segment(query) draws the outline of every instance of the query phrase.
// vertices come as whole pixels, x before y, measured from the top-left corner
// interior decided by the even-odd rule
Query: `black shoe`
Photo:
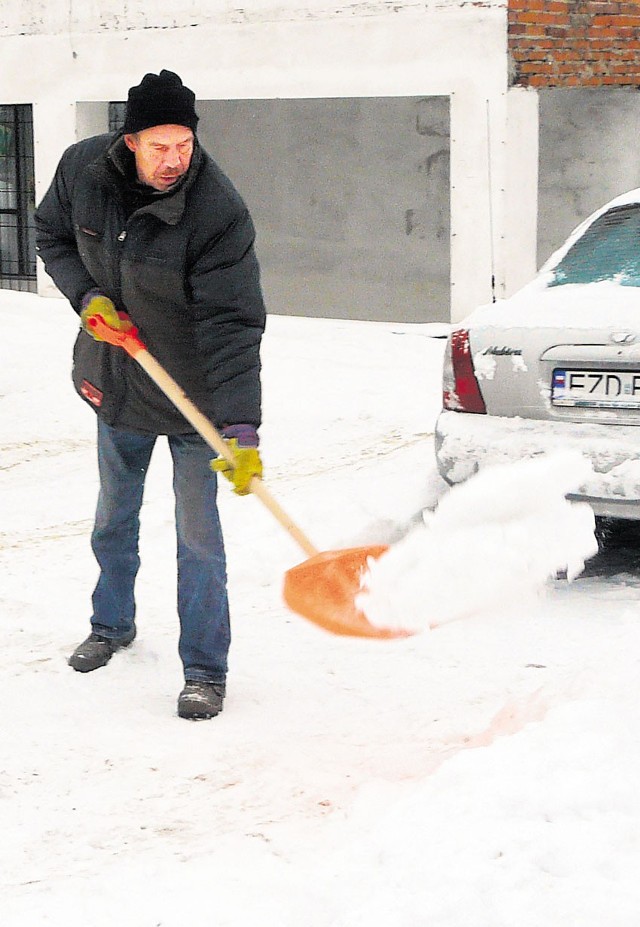
[[[68,660],[69,665],[75,670],[83,673],[90,672],[107,664],[116,651],[130,645],[136,637],[136,631],[135,626],[132,631],[120,638],[107,638],[95,632],[91,633],[88,638],[79,645]]]
[[[212,718],[222,711],[225,692],[225,685],[194,680],[187,680],[178,700],[178,715],[182,718],[196,720]]]

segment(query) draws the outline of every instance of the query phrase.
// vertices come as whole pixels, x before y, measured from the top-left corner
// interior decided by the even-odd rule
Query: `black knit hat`
[[[199,117],[194,110],[195,94],[188,88],[184,86],[181,79],[177,74],[163,69],[159,75],[147,73],[138,86],[130,87],[123,130],[125,134],[134,133],[152,127],[162,125],[178,125],[188,127],[195,133]]]

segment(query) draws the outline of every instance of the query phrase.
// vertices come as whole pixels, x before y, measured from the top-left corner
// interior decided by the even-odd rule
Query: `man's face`
[[[140,182],[162,192],[169,190],[188,170],[193,153],[194,141],[193,132],[187,127],[175,125],[164,125],[148,128],[134,134],[128,134],[124,136],[125,145],[134,153],[138,178]]]

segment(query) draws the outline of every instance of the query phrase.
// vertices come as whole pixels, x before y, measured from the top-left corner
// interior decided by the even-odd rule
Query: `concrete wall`
[[[640,158],[638,152],[638,139],[640,135],[640,95],[639,91],[613,88],[555,89],[540,91],[540,143],[538,265],[542,264],[563,242],[569,233],[595,210],[617,195],[640,186]]]
[[[101,102],[121,99],[145,71],[167,67],[180,73],[202,101],[315,101],[326,138],[361,99],[352,140],[376,167],[342,171],[343,194],[361,213],[347,220],[330,196],[295,203],[302,234],[288,246],[308,254],[311,228],[342,233],[346,245],[355,249],[349,266],[341,265],[341,254],[316,249],[318,260],[344,269],[333,305],[340,303],[345,279],[369,281],[376,237],[396,258],[386,265],[387,295],[397,286],[400,297],[382,296],[379,285],[358,295],[360,306],[377,297],[385,314],[405,313],[406,292],[426,301],[412,312],[419,318],[444,318],[449,310],[439,293],[446,275],[446,251],[437,235],[446,233],[445,192],[432,204],[427,186],[446,185],[444,108],[435,117],[436,136],[424,121],[425,106],[449,108],[450,215],[450,315],[455,320],[491,297],[493,277],[497,296],[507,293],[535,264],[535,182],[537,166],[537,104],[535,94],[509,89],[506,47],[506,3],[501,0],[368,0],[330,4],[323,0],[250,0],[239,9],[227,1],[209,5],[196,0],[178,5],[159,0],[150,7],[142,0],[93,0],[89,3],[48,0],[5,0],[0,28],[0,101],[34,104],[37,196],[43,195],[63,148],[100,122]],[[281,301],[297,306],[314,279],[310,271],[307,282],[292,279],[288,267],[275,268],[266,252],[269,287],[281,286]],[[315,145],[309,168],[318,179],[327,169],[327,156],[349,151],[349,164],[357,165],[350,144],[336,134],[331,144]],[[303,187],[302,142],[316,130],[298,126],[289,173]],[[423,107],[422,133],[407,127],[405,105]],[[381,108],[383,130],[378,138],[372,130],[376,117],[367,101],[387,97]],[[261,223],[268,220],[258,193],[247,188],[248,199],[255,197]],[[379,184],[378,169],[398,186],[392,203],[388,183]],[[330,121],[320,101],[340,100]],[[369,227],[373,213],[383,216],[385,231]],[[272,255],[283,252],[274,232]],[[246,187],[236,169],[229,169],[239,186]],[[419,104],[419,100],[442,98],[440,103]],[[377,211],[368,201],[377,196]],[[421,252],[425,263],[415,269]]]
[[[208,102],[199,107],[202,114],[199,132],[203,144],[233,179],[250,206],[258,231],[258,248],[268,305],[273,312],[362,319],[428,321],[449,319],[449,98],[395,98]]]

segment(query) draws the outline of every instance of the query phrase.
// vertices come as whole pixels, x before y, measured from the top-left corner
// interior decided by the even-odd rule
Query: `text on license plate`
[[[593,408],[617,408],[640,409],[640,371],[603,371],[572,369],[555,369],[553,373],[551,398],[554,405]]]

